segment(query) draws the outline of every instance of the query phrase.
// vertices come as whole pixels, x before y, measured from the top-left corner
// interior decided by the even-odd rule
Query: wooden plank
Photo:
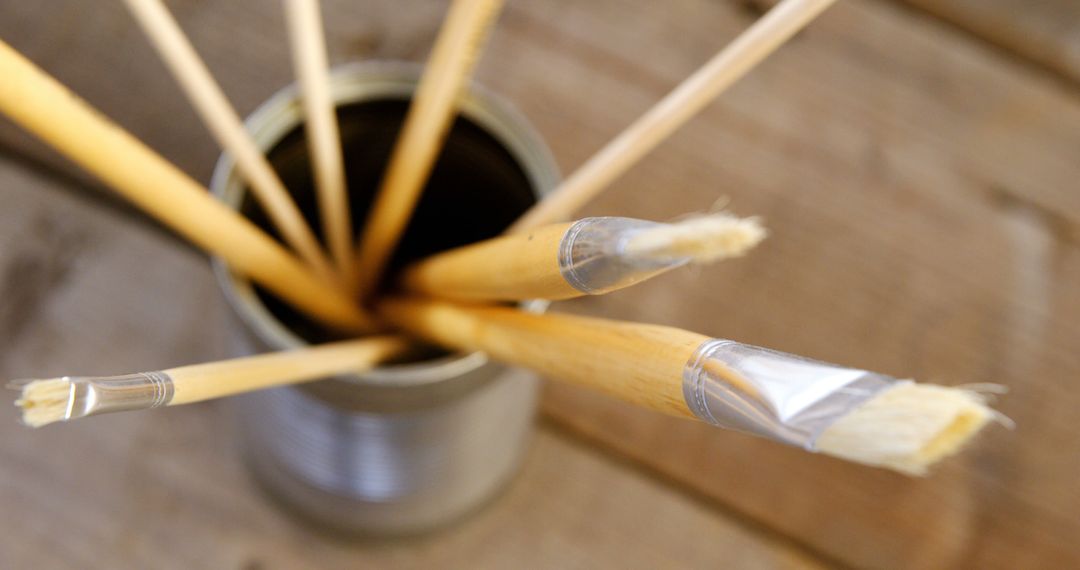
[[[904,0],[909,4],[1007,51],[1014,53],[1076,85],[1080,85],[1080,3],[1069,0],[1043,0],[1036,2],[1021,0]]]
[[[694,499],[548,429],[540,430],[520,478],[490,507],[445,532],[384,544],[326,537],[296,523],[273,507],[246,476],[231,434],[228,408],[215,403],[107,416],[32,431],[17,424],[15,407],[0,405],[0,506],[10,523],[0,537],[0,568],[411,568],[429,566],[456,568],[507,568],[526,560],[540,567],[686,567],[823,568],[810,555],[775,537],[763,536]],[[152,368],[222,356],[227,351],[228,323],[206,261],[130,222],[62,193],[50,183],[0,161],[0,300],[0,378],[80,372],[105,374]]]
[[[553,384],[545,406],[550,416],[799,539],[859,567],[1018,567],[1076,563],[1080,495],[1072,480],[1079,451],[1070,410],[1080,403],[1068,383],[1080,370],[1073,348],[1080,340],[1076,325],[1078,260],[1074,184],[1080,165],[1062,155],[1047,169],[1034,153],[1054,153],[1055,139],[1077,149],[1079,110],[1072,95],[1014,65],[885,4],[842,4],[627,177],[588,211],[661,217],[708,205],[719,192],[729,195],[739,212],[762,214],[775,235],[747,259],[705,270],[674,274],[608,297],[565,306],[571,310],[666,323],[900,375],[949,383],[998,382],[1014,389],[1001,408],[1021,425],[1017,432],[992,431],[973,450],[926,481],[904,479],[692,424],[654,416]],[[582,159],[687,71],[686,53],[717,42],[716,34],[733,30],[721,7],[701,7],[698,16],[719,28],[703,34],[657,15],[637,14],[657,28],[649,35],[580,6],[540,7],[531,4],[512,12],[500,30],[517,44],[500,52],[519,65],[485,77],[524,99],[526,74],[543,76],[549,87],[526,101],[526,112],[558,126],[547,133],[565,154]],[[574,98],[572,92],[611,93],[621,87],[620,97]],[[1071,134],[1050,124],[1058,120],[1071,124]]]

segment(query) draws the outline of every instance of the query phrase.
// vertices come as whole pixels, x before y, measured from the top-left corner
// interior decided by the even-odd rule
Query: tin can
[[[529,374],[492,363],[481,353],[431,355],[423,360],[378,368],[368,373],[335,377],[303,385],[266,390],[233,399],[243,455],[255,479],[281,504],[300,517],[338,531],[367,534],[413,534],[448,523],[481,506],[512,478],[528,445],[537,403],[537,380]],[[391,266],[438,251],[497,234],[558,181],[558,170],[542,139],[516,111],[490,94],[474,86],[461,100],[461,111]],[[332,75],[332,94],[337,104],[354,224],[363,223],[419,77],[419,68],[398,64],[365,64],[338,68]],[[242,354],[294,348],[333,337],[214,260],[216,276],[238,321],[235,351]],[[293,86],[276,93],[250,116],[246,124],[315,228],[319,227],[297,91]],[[229,156],[223,155],[215,168],[210,189],[225,202],[273,233],[262,211],[252,201]]]

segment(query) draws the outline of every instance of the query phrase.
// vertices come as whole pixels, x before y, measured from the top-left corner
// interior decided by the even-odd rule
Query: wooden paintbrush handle
[[[333,285],[338,285],[338,279],[314,234],[277,174],[244,126],[243,122],[178,24],[161,0],[125,0],[130,12],[142,28],[217,142],[236,162],[236,168],[243,176],[285,241],[306,261],[320,278]]]
[[[832,4],[836,0],[783,0],[621,133],[573,173],[555,190],[534,206],[508,229],[508,233],[523,232],[535,227],[566,219],[591,200],[734,83]]]
[[[331,87],[321,12],[318,0],[283,0],[294,66],[301,92],[301,101],[305,118],[305,129],[317,195],[317,201],[325,237],[340,276],[349,292],[355,290],[355,262],[353,248],[353,235],[341,139]]]
[[[362,372],[406,351],[410,345],[404,337],[384,336],[339,342],[288,351],[268,353],[244,358],[179,367],[163,371],[174,381],[174,395],[168,405],[186,404],[286,384],[291,384],[348,373]]]
[[[206,189],[120,127],[111,122],[9,46],[0,42],[0,111],[117,191],[152,216],[204,249],[222,257],[234,268],[248,276],[293,306],[326,324],[348,330],[368,330],[374,323],[343,293],[315,277],[301,262],[253,224],[212,197]]]
[[[417,336],[446,347],[466,351],[484,351],[497,360],[526,367],[557,380],[565,381],[598,390],[636,405],[682,417],[694,417],[684,401],[682,372],[693,353],[709,337],[669,327],[563,315],[542,315],[526,313],[513,308],[457,304],[414,298],[395,298],[382,301],[378,307],[379,314],[391,323]]]
[[[399,137],[395,144],[387,169],[356,249],[357,253],[359,292],[366,295],[372,293],[379,283],[383,271],[404,231],[432,170],[456,114],[459,96],[466,87],[478,55],[490,32],[491,25],[502,6],[502,0],[453,0],[411,104]]]
[[[430,257],[407,268],[403,274],[401,284],[406,291],[451,299],[469,301],[486,300],[547,299],[558,300],[581,296],[582,293],[569,284],[563,276],[559,265],[559,248],[565,234],[573,223],[546,226],[518,236],[508,236],[463,247]]]

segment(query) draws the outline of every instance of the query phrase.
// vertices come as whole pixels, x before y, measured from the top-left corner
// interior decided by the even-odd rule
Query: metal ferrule
[[[664,225],[656,222],[619,217],[594,217],[580,220],[569,228],[561,241],[559,251],[559,265],[562,276],[572,287],[585,294],[596,295],[627,287],[657,274],[686,264],[690,258],[661,260],[627,256],[625,252],[626,244],[632,236],[642,231]]]
[[[703,343],[685,365],[683,377],[683,393],[687,405],[697,417],[716,426],[750,433],[814,451],[817,438],[826,428],[884,389],[905,381],[868,371],[837,366],[789,354],[721,339],[713,339]]]
[[[167,405],[174,395],[174,383],[171,377],[163,372],[145,372],[136,374],[108,377],[64,377],[71,384],[67,408],[63,419],[66,420],[105,413],[152,408]]]

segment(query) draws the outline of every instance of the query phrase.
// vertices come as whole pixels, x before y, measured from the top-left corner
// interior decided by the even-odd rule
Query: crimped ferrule
[[[174,381],[167,373],[157,371],[110,377],[64,377],[69,383],[70,392],[63,420],[113,412],[154,408],[166,405],[172,400],[174,393]]]
[[[597,295],[626,287],[649,278],[661,272],[686,264],[690,259],[666,260],[655,260],[625,255],[626,242],[636,233],[664,225],[656,222],[619,217],[593,217],[579,220],[567,230],[560,244],[558,261],[561,274],[568,284],[584,294]]]
[[[842,367],[772,350],[721,339],[712,339],[699,346],[684,367],[683,394],[689,409],[699,418],[716,426],[750,433],[814,451],[817,437],[830,425],[884,389],[900,381],[891,377],[863,370]]]

